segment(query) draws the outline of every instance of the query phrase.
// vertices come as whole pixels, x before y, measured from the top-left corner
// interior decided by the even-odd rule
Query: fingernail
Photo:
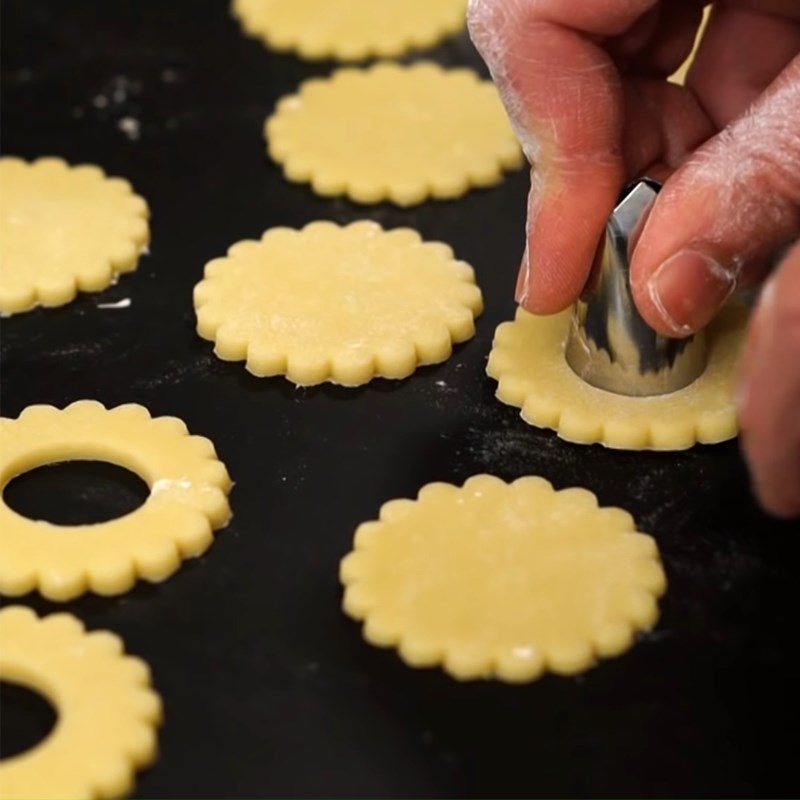
[[[516,286],[515,295],[515,299],[517,303],[524,306],[529,296],[530,276],[530,262],[528,246],[527,243],[525,249],[521,263]]]
[[[660,265],[648,282],[648,291],[653,302],[660,312],[666,324],[678,335],[688,335],[704,327],[714,316],[735,288],[735,276],[711,257],[694,250],[685,250],[676,254]]]

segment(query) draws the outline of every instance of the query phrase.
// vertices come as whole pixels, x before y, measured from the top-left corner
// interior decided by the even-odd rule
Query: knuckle
[[[509,11],[501,0],[469,0],[467,12],[467,24],[470,37],[478,50],[487,61],[497,53],[499,45],[502,41],[504,28]]]
[[[749,168],[743,172],[753,177],[757,189],[760,182],[765,191],[770,191],[785,201],[800,207],[800,62],[798,62],[797,76],[792,80],[785,81],[781,88],[762,102],[758,102],[722,135],[723,142],[739,157],[750,161]]]

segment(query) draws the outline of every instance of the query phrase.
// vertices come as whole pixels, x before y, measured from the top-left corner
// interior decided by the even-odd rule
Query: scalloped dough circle
[[[265,232],[260,241],[242,241],[230,247],[227,256],[207,263],[204,278],[193,290],[199,336],[215,342],[215,353],[224,360],[246,360],[247,370],[260,377],[282,374],[298,385],[311,385],[327,381],[349,386],[363,385],[374,377],[404,378],[421,365],[441,362],[450,356],[453,344],[474,336],[474,318],[482,309],[482,297],[469,264],[456,260],[450,247],[440,242],[423,242],[417,232],[406,228],[386,231],[374,222],[361,221],[342,227],[330,222],[312,222],[301,230],[276,227]]]
[[[99,460],[123,466],[139,475],[150,486],[150,493],[143,505],[123,516],[97,524],[65,526],[29,519],[15,512],[0,498],[0,594],[19,596],[35,589],[50,600],[67,601],[89,590],[102,595],[116,595],[129,590],[138,578],[159,583],[177,570],[182,560],[203,554],[213,542],[213,530],[223,527],[231,517],[227,496],[232,486],[225,466],[218,460],[212,443],[206,438],[189,434],[183,421],[173,417],[152,418],[144,407],[131,403],[108,410],[97,401],[81,400],[61,409],[43,405],[28,406],[17,419],[0,418],[0,490],[18,475],[45,464],[71,460]]]
[[[345,61],[357,61],[372,57],[395,57],[413,49],[430,47],[446,36],[460,31],[465,25],[467,0],[301,0],[233,0],[233,12],[247,33],[260,39],[273,50],[297,52],[301,57],[311,60],[333,58]]]
[[[131,186],[125,179],[107,177],[99,167],[91,165],[71,166],[59,158],[42,158],[30,163],[11,156],[0,159],[0,312],[10,314],[29,310],[37,305],[58,306],[73,301],[78,291],[97,292],[111,285],[119,274],[134,270],[149,241],[148,208],[144,199],[133,193]]]
[[[503,170],[519,167],[523,155],[494,86],[466,68],[444,69],[427,61],[408,66],[384,63],[366,69],[342,68],[328,78],[313,78],[301,84],[298,94],[282,98],[264,127],[271,157],[282,165],[287,180],[310,183],[315,193],[325,196],[346,195],[357,203],[372,204],[387,200],[404,207],[419,203],[428,198],[457,198],[473,187],[486,187],[500,182]]]
[[[552,316],[537,316],[518,308],[514,321],[501,324],[497,329],[487,367],[487,374],[498,381],[496,396],[504,403],[521,408],[522,419],[533,425],[554,430],[565,440],[585,444],[599,443],[615,449],[668,451],[686,449],[697,443],[712,444],[737,436],[738,422],[734,399],[734,386],[747,323],[747,312],[741,304],[731,303],[707,329],[709,352],[708,364],[703,374],[689,386],[670,394],[648,397],[627,397],[593,387],[578,377],[567,364],[564,353],[570,322],[570,309]]]
[[[362,524],[356,531],[353,550],[341,561],[340,576],[345,588],[343,607],[348,616],[364,621],[364,637],[376,646],[395,647],[410,666],[441,666],[458,680],[494,677],[511,682],[531,681],[547,670],[570,675],[591,667],[597,657],[615,656],[632,646],[635,631],[650,629],[658,617],[657,599],[667,586],[654,539],[636,531],[630,514],[618,508],[600,508],[593,493],[576,487],[556,492],[547,480],[527,476],[508,484],[490,475],[478,475],[459,488],[445,483],[431,483],[420,490],[417,500],[394,500],[382,506],[379,520]]]
[[[162,719],[161,699],[152,688],[149,668],[142,660],[124,654],[122,641],[114,634],[101,630],[87,633],[79,620],[71,614],[59,613],[40,618],[24,606],[9,606],[0,611],[0,678],[36,690],[49,699],[58,712],[57,724],[43,741],[29,750],[0,761],[0,795],[4,798],[104,798],[124,796],[132,789],[135,772],[153,762],[157,751],[156,730]]]

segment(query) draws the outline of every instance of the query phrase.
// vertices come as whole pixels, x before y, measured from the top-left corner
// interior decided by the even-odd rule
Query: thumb
[[[737,286],[746,282],[776,249],[792,240],[800,230],[800,59],[799,55],[745,114],[695,152],[666,182],[648,219],[634,253],[631,268],[632,289],[637,306],[650,325],[670,336],[686,336],[707,325]]]

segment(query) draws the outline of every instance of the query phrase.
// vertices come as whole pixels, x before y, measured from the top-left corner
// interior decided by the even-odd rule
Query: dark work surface
[[[116,600],[89,596],[63,606],[23,597],[40,612],[66,607],[92,627],[110,628],[124,637],[128,650],[149,661],[166,710],[158,763],[136,783],[139,797],[258,796],[597,796],[796,795],[800,787],[796,766],[798,687],[793,648],[797,623],[798,526],[766,518],[752,499],[736,443],[671,454],[623,453],[570,445],[522,423],[516,410],[497,403],[483,369],[495,326],[513,314],[512,289],[522,247],[527,175],[521,170],[496,188],[406,211],[317,198],[304,186],[288,185],[265,155],[260,126],[277,98],[331,67],[271,53],[242,35],[223,3],[3,1],[2,148],[25,158],[57,153],[72,162],[94,162],[130,181],[152,206],[152,254],[115,286],[57,309],[37,310],[2,322],[2,413],[14,417],[29,403],[65,404],[89,396],[110,405],[133,401],[185,420],[192,431],[212,438],[235,480],[232,522],[208,552],[159,586],[143,584]],[[411,496],[429,480],[459,482],[484,470],[508,479],[535,472],[561,486],[582,485],[596,492],[602,503],[624,506],[659,541],[670,583],[659,626],[631,651],[575,679],[549,677],[525,687],[455,682],[437,670],[409,670],[392,651],[379,651],[363,643],[357,626],[341,613],[337,568],[356,527],[390,498]],[[240,364],[221,363],[194,333],[191,292],[207,260],[274,225],[300,226],[315,218],[376,220],[387,226],[412,225],[429,239],[444,240],[476,268],[487,304],[476,335],[441,366],[425,368],[403,382],[376,381],[356,391],[329,387],[298,390],[283,379],[253,379]],[[81,484],[38,475],[14,491],[30,506],[30,486],[42,488],[41,513],[57,503],[59,485],[74,493]],[[441,63],[481,65],[465,36],[431,52]],[[126,118],[137,121],[140,135],[132,140],[119,125]],[[102,309],[99,305],[130,297],[128,309]]]

